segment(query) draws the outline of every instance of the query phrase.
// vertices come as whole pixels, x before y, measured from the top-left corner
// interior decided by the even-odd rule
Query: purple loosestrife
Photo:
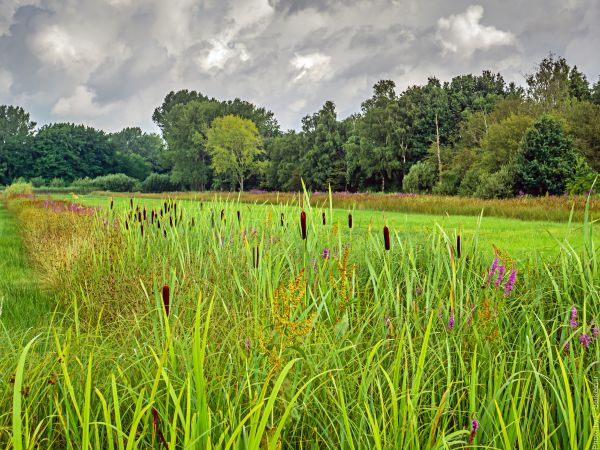
[[[487,285],[489,286],[495,274],[498,267],[499,261],[498,257],[496,256],[492,263],[492,265],[489,272]]]
[[[323,259],[328,260],[330,256],[330,250],[326,247],[325,247],[321,255]]]
[[[503,264],[500,264],[498,268],[498,273],[497,278],[495,282],[496,287],[499,287],[502,282],[505,272],[505,268]]]
[[[567,354],[569,353],[570,345],[570,343],[568,342],[566,342],[563,348],[564,353]]]
[[[504,285],[504,296],[508,298],[510,294],[514,288],[515,280],[516,282],[516,267],[513,267],[513,268],[509,276],[507,281]]]
[[[587,333],[583,333],[579,338],[580,342],[583,346],[586,350],[591,342],[591,338]]]
[[[595,340],[599,339],[598,338],[598,328],[595,324],[592,328],[592,335]]]
[[[578,325],[578,323],[576,319],[577,317],[577,310],[575,306],[571,309],[571,314],[569,323],[572,328],[576,328]]]
[[[451,313],[448,322],[447,327],[450,332],[454,327],[455,325],[455,318],[453,313]]]
[[[472,444],[476,435],[476,433],[479,427],[479,423],[474,417],[471,422],[471,433],[469,439],[469,444]]]

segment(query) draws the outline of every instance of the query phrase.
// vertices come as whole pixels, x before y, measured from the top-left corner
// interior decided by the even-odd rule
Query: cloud
[[[464,56],[468,57],[478,50],[487,50],[493,47],[510,46],[515,45],[516,39],[512,33],[499,30],[493,26],[485,26],[480,23],[484,12],[484,7],[477,5],[471,5],[464,12],[444,18],[440,18],[437,23],[437,27],[436,38],[443,50],[443,54],[452,53],[459,53]]]
[[[291,59],[290,63],[296,71],[295,82],[317,82],[321,80],[327,80],[333,78],[333,70],[331,66],[331,57],[327,55],[317,52],[304,55],[295,54],[294,58]]]
[[[0,0],[0,104],[19,104],[29,111],[39,124],[65,119],[115,131],[126,126],[139,126],[146,130],[157,130],[151,119],[153,110],[171,90],[192,89],[222,99],[242,98],[272,110],[284,128],[299,128],[302,116],[316,112],[327,99],[335,102],[339,118],[359,111],[361,102],[372,95],[372,86],[380,79],[395,80],[398,93],[413,83],[425,83],[429,75],[445,80],[464,73],[479,73],[484,69],[501,71],[507,81],[524,82],[522,73],[528,73],[551,49],[585,72],[590,80],[597,80],[600,73],[600,59],[592,57],[600,39],[600,4],[599,0],[527,0],[527,14],[523,14],[523,0],[484,3],[485,11],[470,0],[179,0],[170,3],[163,0]]]

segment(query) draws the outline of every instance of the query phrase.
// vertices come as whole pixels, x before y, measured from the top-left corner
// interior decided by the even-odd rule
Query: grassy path
[[[18,232],[18,225],[16,221],[3,206],[0,206],[0,329],[24,329],[37,326],[52,310],[50,297],[40,290],[35,274],[28,264],[25,249]]]

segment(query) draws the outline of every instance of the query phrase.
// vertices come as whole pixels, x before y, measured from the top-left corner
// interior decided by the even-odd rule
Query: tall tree
[[[15,178],[22,176],[29,177],[31,174],[31,169],[33,158],[30,150],[30,146],[36,124],[30,120],[30,116],[22,107],[2,105],[0,107],[0,184],[8,184]]]
[[[301,153],[302,143],[302,135],[292,130],[291,130],[270,140],[265,141],[268,164],[266,171],[266,184],[269,189],[288,191],[296,191],[302,189],[302,167],[299,162]]]
[[[528,94],[531,99],[541,105],[545,111],[563,108],[570,96],[570,83],[569,78],[570,72],[570,68],[566,60],[561,57],[556,57],[551,52],[548,57],[544,58],[539,64],[536,71],[526,76],[526,80],[528,87]]]
[[[575,98],[580,101],[588,101],[591,99],[591,95],[589,83],[586,77],[582,72],[578,71],[577,66],[573,66],[569,74],[569,93],[572,98]]]
[[[565,192],[567,182],[574,176],[577,163],[572,141],[566,134],[560,121],[548,115],[544,115],[527,130],[524,136],[519,154],[516,160],[516,177],[517,187],[526,193],[536,195],[542,195],[546,193],[557,195]]]
[[[261,172],[263,165],[258,157],[264,152],[260,147],[261,143],[261,138],[255,123],[250,120],[232,115],[216,118],[207,132],[206,147],[211,152],[213,169],[216,174],[230,174],[239,185],[240,191],[244,191],[244,181],[249,176]]]

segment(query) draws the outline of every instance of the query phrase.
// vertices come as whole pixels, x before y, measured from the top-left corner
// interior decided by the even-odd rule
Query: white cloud
[[[92,90],[85,86],[77,86],[77,87],[72,95],[68,97],[63,97],[59,99],[52,109],[52,114],[62,117],[70,118],[79,117],[83,117],[87,118],[100,116],[108,113],[112,110],[114,105],[100,105],[95,102],[95,94]]]
[[[231,44],[227,44],[216,39],[210,39],[211,48],[199,61],[200,66],[206,71],[216,68],[217,69],[223,69],[229,60],[236,58],[243,62],[247,61],[249,58],[245,45],[241,43]]]
[[[333,70],[331,66],[331,57],[322,53],[317,52],[309,54],[301,55],[296,53],[290,62],[297,74],[294,79],[295,82],[301,82],[305,81],[312,82],[331,79],[333,76]]]
[[[476,50],[486,50],[493,47],[515,45],[516,39],[512,33],[500,30],[492,26],[485,26],[480,23],[485,9],[479,5],[471,5],[464,12],[444,18],[440,18],[437,23],[436,39],[442,47],[444,54],[451,53],[458,53],[469,58]]]

